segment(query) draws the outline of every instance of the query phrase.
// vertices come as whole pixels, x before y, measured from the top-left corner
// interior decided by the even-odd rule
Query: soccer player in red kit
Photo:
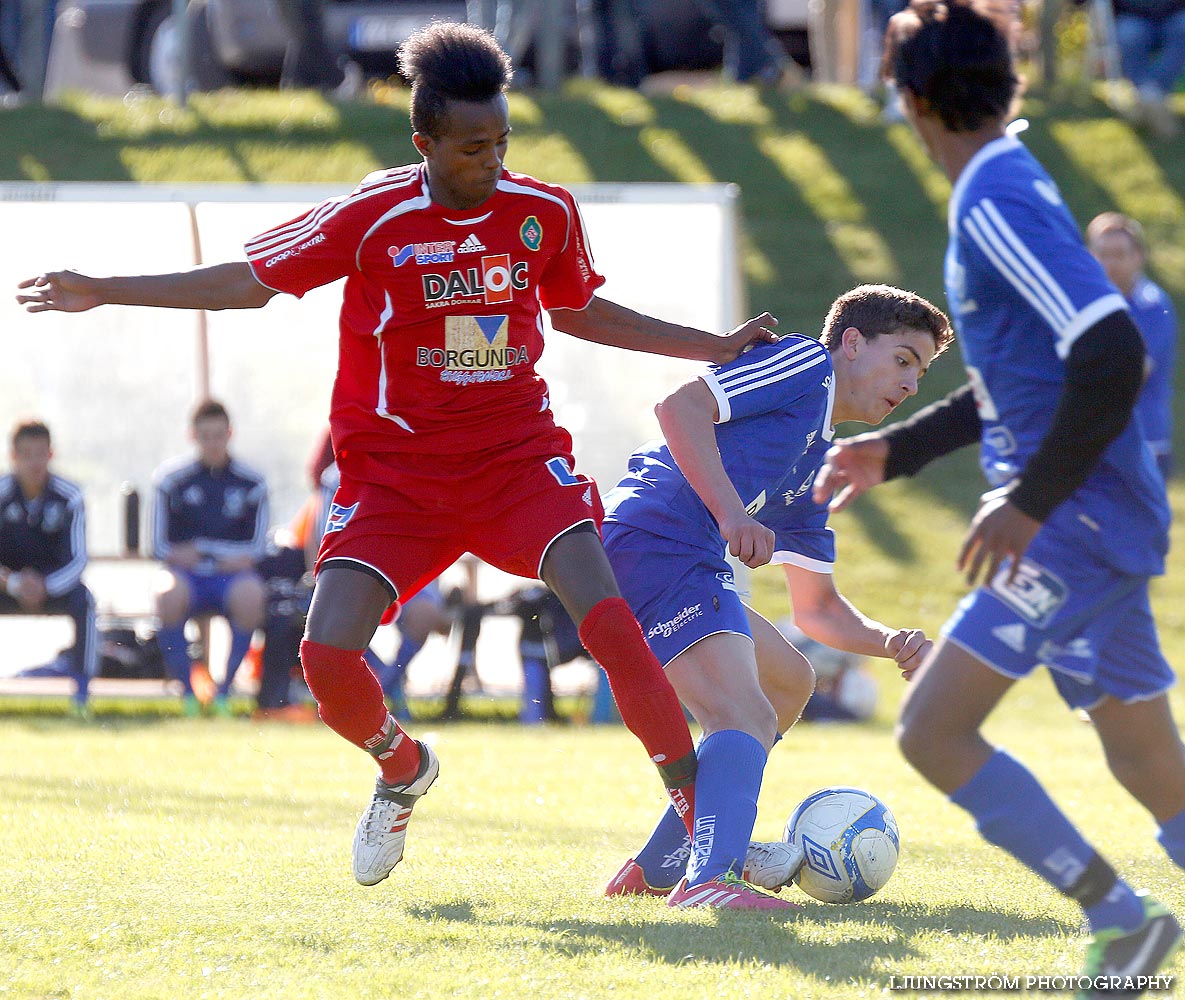
[[[549,311],[553,327],[577,338],[639,351],[725,364],[754,342],[773,340],[768,313],[721,337],[644,316],[595,295],[604,280],[595,270],[574,200],[564,189],[505,170],[511,61],[490,34],[468,24],[434,23],[407,40],[400,51],[400,69],[411,84],[412,141],[424,162],[371,174],[351,194],[330,200],[247,243],[248,261],[201,267],[180,274],[98,279],[65,270],[26,280],[18,299],[31,311],[81,311],[105,303],[209,309],[262,307],[277,291],[296,295],[346,276],[340,323],[339,365],[331,407],[332,437],[343,481],[330,511],[301,655],[306,678],[326,725],[375,757],[381,771],[373,799],[358,824],[354,844],[354,876],[365,885],[382,881],[402,858],[408,816],[439,773],[435,752],[406,734],[384,706],[381,688],[361,656],[386,611],[418,590],[466,551],[510,573],[543,579],[565,604],[590,654],[604,667],[623,718],[645,747],[681,813],[693,795],[695,758],[683,711],[615,582],[597,532],[602,513],[595,483],[574,471],[571,437],[552,420],[545,383],[534,370],[543,348],[541,307]]]

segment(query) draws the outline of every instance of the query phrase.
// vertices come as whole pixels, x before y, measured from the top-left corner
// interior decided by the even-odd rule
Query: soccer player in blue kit
[[[1136,220],[1117,212],[1104,212],[1091,220],[1086,229],[1086,241],[1091,252],[1099,261],[1108,277],[1123,294],[1133,318],[1144,340],[1147,354],[1145,382],[1135,407],[1149,445],[1166,480],[1172,472],[1173,384],[1178,326],[1174,305],[1166,291],[1148,278],[1144,271],[1148,250],[1143,228]]]
[[[1176,919],[1148,895],[1134,892],[1073,826],[1023,764],[985,740],[979,729],[1014,682],[1044,663],[1065,703],[1090,715],[1115,778],[1156,818],[1160,843],[1177,866],[1185,867],[1185,753],[1165,694],[1175,678],[1160,649],[1148,595],[1149,578],[1164,571],[1169,515],[1164,485],[1132,411],[1142,383],[1145,349],[1125,303],[1089,252],[1051,177],[1006,127],[1019,88],[1001,12],[962,1],[917,0],[889,24],[885,62],[919,138],[953,183],[944,278],[970,383],[904,423],[836,444],[816,480],[815,495],[838,509],[881,480],[913,473],[931,459],[978,440],[989,485],[958,554],[958,564],[976,589],[962,601],[909,687],[898,730],[899,745],[913,768],[975,818],[980,833],[1081,905],[1093,933],[1084,970],[1092,985],[1082,995],[1105,995],[1110,984],[1097,978],[1149,976],[1169,960],[1182,935]],[[1144,991],[1124,984],[1123,996]]]
[[[920,630],[891,628],[862,615],[836,589],[833,577],[835,545],[826,507],[813,501],[810,487],[833,438],[835,424],[852,419],[876,425],[917,390],[918,380],[953,337],[946,315],[919,296],[886,285],[864,285],[845,293],[832,304],[819,339],[794,334],[755,348],[726,365],[712,367],[668,396],[656,410],[665,439],[646,444],[630,458],[628,473],[605,498],[604,542],[621,588],[674,688],[704,731],[699,747],[694,832],[690,842],[673,808],[664,814],[647,844],[610,883],[606,895],[666,895],[670,906],[784,910],[793,904],[760,892],[745,880],[773,889],[788,881],[798,866],[788,845],[750,844],[764,767],[772,743],[797,720],[814,686],[809,662],[766,620],[742,603],[725,550],[748,566],[783,564],[798,626],[809,636],[836,648],[895,660],[906,677],[920,664],[931,644]]]

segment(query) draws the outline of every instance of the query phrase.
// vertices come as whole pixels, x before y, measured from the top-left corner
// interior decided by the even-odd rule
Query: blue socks
[[[695,822],[691,858],[688,863],[687,880],[689,886],[698,885],[720,876],[730,869],[740,877],[757,813],[757,802],[767,755],[761,743],[751,735],[735,730],[723,730],[712,733],[701,741],[697,757]]]
[[[1157,839],[1170,858],[1178,867],[1185,868],[1185,811],[1162,823]]]
[[[635,861],[642,869],[647,883],[654,888],[673,888],[686,872],[691,850],[690,838],[683,822],[677,815],[673,806],[668,805],[646,844],[636,856]]]
[[[220,696],[225,697],[229,692],[238,669],[250,646],[253,635],[253,630],[245,631],[231,627],[231,642],[226,666],[225,677],[219,687]]]
[[[188,644],[185,634],[185,622],[175,625],[161,627],[156,634],[157,641],[161,651],[163,661],[170,676],[182,684],[185,695],[193,695],[193,690],[190,679],[191,662],[189,657]]]
[[[653,888],[673,888],[686,872],[691,852],[691,843],[682,820],[676,815],[673,807],[668,806],[661,817],[646,844],[633,860],[642,868],[647,883]],[[700,803],[702,775],[697,775],[697,809]],[[763,772],[766,756],[762,750],[761,768],[758,775],[758,789]],[[743,868],[744,858],[743,852],[735,872],[739,876]],[[752,822],[742,850],[747,851],[748,842],[751,838]],[[705,737],[697,748],[697,757],[707,741]],[[735,731],[728,731],[733,738],[745,735]],[[774,739],[775,746],[783,737],[779,732]]]
[[[550,679],[547,662],[542,658],[526,655],[521,657],[524,683],[519,719],[522,724],[537,724],[546,721],[546,710]]]
[[[971,814],[985,840],[1006,850],[1059,891],[1079,901],[1093,930],[1117,926],[1133,931],[1143,920],[1143,907],[1129,886],[1115,874],[1063,815],[1031,773],[1007,753],[997,750],[973,777],[950,797],[951,801]]]

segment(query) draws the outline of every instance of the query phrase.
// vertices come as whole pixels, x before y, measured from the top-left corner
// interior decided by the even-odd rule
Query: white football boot
[[[804,863],[804,853],[802,848],[781,841],[777,842],[750,842],[746,854],[742,877],[744,881],[768,890],[779,891],[783,886],[788,885]]]
[[[406,827],[415,802],[426,793],[439,774],[439,761],[435,753],[425,744],[417,741],[420,751],[420,767],[414,779],[406,785],[388,785],[380,779],[376,780],[376,789],[370,804],[358,822],[353,843],[353,870],[356,880],[363,885],[374,885],[384,880],[402,859],[406,837]]]

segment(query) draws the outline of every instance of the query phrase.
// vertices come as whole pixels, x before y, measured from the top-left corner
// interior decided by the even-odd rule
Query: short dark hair
[[[218,418],[230,423],[230,416],[225,406],[219,401],[212,399],[205,399],[198,403],[194,408],[191,415],[190,425],[195,428],[201,421]]]
[[[471,24],[439,21],[429,24],[406,39],[398,53],[398,70],[411,85],[410,120],[415,132],[435,138],[444,131],[447,114],[447,102],[451,100],[478,103],[489,101],[506,91],[513,75],[512,61],[490,32]]]
[[[14,450],[20,441],[40,439],[52,444],[50,431],[48,427],[43,421],[36,419],[21,419],[14,425],[10,439],[11,446]]]
[[[881,75],[916,96],[923,108],[937,115],[950,132],[974,131],[1008,114],[1021,90],[1021,80],[1015,72],[1008,21],[1013,12],[1009,4],[990,0],[912,0],[908,7],[891,19],[886,35]]]
[[[884,284],[870,284],[856,287],[837,298],[829,309],[820,340],[830,351],[838,347],[843,331],[850,327],[857,328],[867,340],[905,328],[928,333],[934,340],[937,357],[953,342],[954,334],[947,316],[926,299],[915,293]]]

